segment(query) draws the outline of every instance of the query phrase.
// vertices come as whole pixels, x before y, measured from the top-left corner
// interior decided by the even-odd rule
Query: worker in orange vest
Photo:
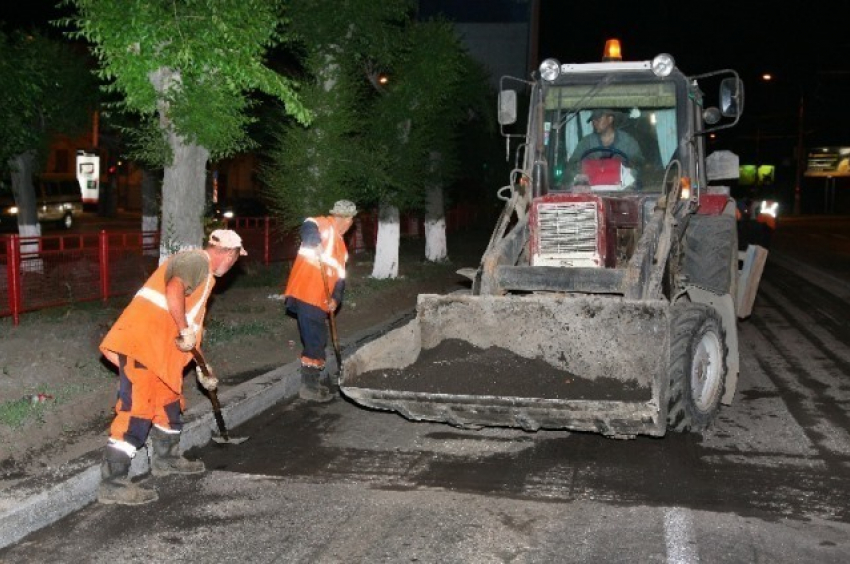
[[[207,302],[217,277],[224,275],[245,253],[240,236],[233,231],[221,229],[212,232],[205,249],[186,250],[171,256],[152,274],[112,326],[99,346],[104,357],[119,369],[118,397],[101,468],[101,481],[97,500],[102,503],[136,505],[155,501],[158,497],[155,490],[139,486],[129,480],[130,461],[151,435],[153,451],[151,471],[154,476],[199,473],[205,470],[203,462],[189,460],[178,453],[185,400],[182,390],[184,369],[193,358],[191,351],[200,344]],[[219,382],[198,372],[199,383],[208,390],[214,390]]]
[[[773,200],[763,200],[760,204],[758,210],[758,214],[756,217],[756,221],[763,224],[772,231],[775,231],[776,225],[776,219],[778,212],[779,205],[777,201]]]
[[[302,224],[300,231],[301,244],[288,279],[284,294],[288,314],[296,318],[302,345],[302,353],[300,358],[302,383],[298,396],[305,400],[323,402],[332,400],[330,377],[325,368],[327,337],[327,322],[329,315],[341,305],[345,288],[346,266],[348,255],[343,236],[352,226],[357,210],[355,204],[347,200],[340,200],[335,203],[328,216],[307,218]]]

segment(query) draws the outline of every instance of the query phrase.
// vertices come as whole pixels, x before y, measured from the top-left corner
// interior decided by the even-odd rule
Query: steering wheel
[[[629,157],[622,151],[616,148],[612,147],[597,146],[587,150],[581,155],[580,160],[583,160],[590,155],[597,153],[606,153],[600,158],[607,158],[620,157],[624,165],[629,166]]]

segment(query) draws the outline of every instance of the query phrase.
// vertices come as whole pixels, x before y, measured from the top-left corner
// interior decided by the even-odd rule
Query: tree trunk
[[[17,217],[19,235],[23,237],[41,237],[41,226],[37,219],[36,196],[36,190],[33,180],[35,161],[35,152],[27,151],[16,156],[9,161],[11,173],[11,186],[18,212]]]
[[[427,207],[424,221],[425,239],[425,259],[432,262],[448,261],[446,239],[446,222],[442,186],[438,185],[429,186],[427,194]],[[432,167],[438,166],[440,154],[432,151],[431,156]]]
[[[397,207],[387,204],[382,204],[379,208],[377,237],[375,257],[373,268],[372,277],[379,279],[398,278],[400,230],[399,212]]]
[[[304,215],[312,215],[323,198],[323,194],[331,182],[327,179],[328,175],[328,166],[335,166],[325,155],[326,132],[315,124],[306,130],[307,150],[311,164],[307,169],[304,176],[301,180],[300,203],[300,209]],[[325,56],[325,65],[318,72],[318,78],[324,91],[328,93],[333,92],[338,85],[341,70],[336,55],[339,51],[339,47],[335,45],[330,45]],[[332,115],[334,108],[327,105],[318,105],[314,109],[317,116]]]
[[[164,168],[164,174],[162,190],[162,218],[160,248],[160,263],[169,256],[182,250],[202,247],[204,232],[202,219],[205,202],[206,168],[210,152],[202,146],[187,143],[173,132],[169,132],[168,140],[174,156],[172,164]]]
[[[170,116],[167,92],[171,88],[178,88],[181,81],[180,73],[164,67],[149,74],[149,78],[154,89],[163,96],[158,102],[159,124],[173,155],[172,163],[164,168],[162,191],[162,217],[160,247],[160,263],[164,262],[169,256],[185,249],[201,248],[204,236],[203,219],[206,195],[206,167],[209,157],[209,151],[204,147],[189,143],[175,132]]]
[[[117,214],[118,184],[118,173],[111,175],[106,183],[101,185],[101,188],[98,201],[98,215],[101,217],[114,218]]]
[[[141,184],[142,210],[141,227],[143,234],[143,245],[145,254],[150,254],[157,251],[153,246],[154,238],[151,234],[159,229],[159,196],[162,184],[159,174],[144,167],[141,172],[142,174]]]

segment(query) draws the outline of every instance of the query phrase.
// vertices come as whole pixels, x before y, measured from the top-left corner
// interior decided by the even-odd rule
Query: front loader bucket
[[[473,295],[419,295],[416,319],[367,344],[345,360],[340,386],[344,394],[357,403],[372,408],[397,411],[409,419],[444,422],[461,427],[504,426],[535,430],[544,428],[599,432],[613,437],[630,437],[640,434],[660,436],[665,434],[669,347],[669,304],[664,301],[630,300],[618,297],[570,297],[547,295],[471,296]]]

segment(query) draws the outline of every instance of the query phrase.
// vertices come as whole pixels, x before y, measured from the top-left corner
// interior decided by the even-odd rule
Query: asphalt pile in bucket
[[[432,349],[423,350],[413,364],[397,369],[382,369],[364,372],[350,379],[346,385],[353,387],[429,393],[441,393],[455,395],[483,395],[509,397],[621,401],[648,401],[651,396],[651,389],[611,378],[586,379],[557,368],[541,359],[527,359],[501,347],[478,348],[465,341],[448,338]]]

